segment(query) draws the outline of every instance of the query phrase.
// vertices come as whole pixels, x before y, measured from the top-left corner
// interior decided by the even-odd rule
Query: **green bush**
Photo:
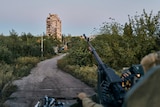
[[[95,87],[97,84],[96,85],[97,81],[97,73],[96,69],[97,71],[97,67],[96,65],[91,67],[90,66],[86,66],[72,65],[68,65],[65,57],[64,59],[62,59],[58,60],[58,64],[57,64],[59,68],[66,72],[70,73],[70,74],[84,82],[90,86]]]
[[[0,63],[0,106],[2,106],[2,104],[11,94],[12,93],[16,90],[17,87],[13,85],[12,86],[12,81],[18,78],[19,77],[27,76],[30,72],[33,67],[39,62],[39,59],[35,57],[20,57],[15,60],[15,64],[11,64],[9,65],[4,63]]]
[[[0,107],[2,105],[3,101],[4,101],[8,98],[6,97],[9,97],[12,92],[15,91],[15,85],[14,87],[11,83],[13,82],[11,81],[15,79],[15,76],[13,74],[13,66],[3,63],[0,63]]]
[[[39,57],[41,56],[40,43],[41,37],[36,37],[29,33],[28,34],[24,33],[23,32],[21,36],[19,36],[13,29],[8,36],[0,35],[0,107],[2,107],[2,104],[7,97],[13,92],[14,92],[16,87],[11,84],[13,80],[23,77],[28,75],[33,67],[40,61]],[[59,41],[52,38],[50,38],[46,36],[44,36],[44,51],[42,60],[53,57],[54,53],[53,48],[53,46],[56,46],[61,43]]]
[[[78,76],[83,79],[81,80],[83,81],[89,85],[95,87],[97,82],[97,73],[96,69],[97,71],[97,66],[90,67],[88,66],[82,66],[84,67],[80,67],[80,69],[76,69],[75,72],[76,72],[76,76]]]
[[[0,101],[0,107],[3,107],[3,103],[7,100],[10,95],[17,90],[17,86],[14,85],[10,82],[6,84],[1,92]]]
[[[20,57],[16,59],[16,64],[20,64],[25,65],[32,64],[33,65],[37,64],[38,61],[39,63],[39,59],[36,57]]]
[[[38,58],[34,57],[20,57],[18,58],[17,58],[15,62],[16,62],[14,69],[14,75],[17,77],[21,77],[26,76],[31,73],[30,72],[30,71],[40,60]]]
[[[0,46],[0,62],[4,62],[9,64],[12,63],[12,52],[9,50],[8,49],[6,46]]]
[[[22,65],[24,66],[19,66],[19,68],[16,68],[14,72],[14,74],[16,77],[20,77],[27,76],[29,73],[30,75],[30,69],[31,71],[32,67],[31,65]]]
[[[65,57],[64,55],[63,59],[59,59],[57,62],[57,66],[62,69],[64,69],[67,64],[69,63],[69,60],[66,55]]]
[[[14,79],[13,72],[13,67],[9,65],[0,63],[0,90],[2,90],[5,84],[8,83],[8,82],[13,80]]]

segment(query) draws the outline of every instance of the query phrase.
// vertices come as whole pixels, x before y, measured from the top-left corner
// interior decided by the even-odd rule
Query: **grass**
[[[36,64],[40,61],[39,58],[33,57],[20,57],[16,59],[14,64],[10,64],[0,63],[0,107],[2,107],[3,103],[7,100],[12,93],[16,91],[17,87],[13,85],[12,86],[12,81],[18,78],[20,78],[28,75],[33,67],[37,65]]]

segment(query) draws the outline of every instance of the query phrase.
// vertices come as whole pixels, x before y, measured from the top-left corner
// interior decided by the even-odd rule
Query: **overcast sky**
[[[14,29],[19,35],[23,32],[27,33],[29,32],[33,34],[34,35],[40,35],[46,32],[46,18],[49,14],[50,13],[57,14],[60,18],[62,22],[62,33],[68,35],[68,34],[75,35],[81,35],[85,33],[86,35],[90,35],[94,33],[93,30],[95,28],[99,28],[102,23],[105,22],[110,21],[109,19],[110,17],[114,18],[117,22],[124,24],[126,22],[128,22],[128,15],[135,16],[137,11],[139,15],[140,14],[141,14],[143,9],[145,9],[149,14],[152,10],[156,15],[159,10],[160,12],[160,0],[0,0],[0,33],[3,33],[4,35],[8,35],[10,30]]]

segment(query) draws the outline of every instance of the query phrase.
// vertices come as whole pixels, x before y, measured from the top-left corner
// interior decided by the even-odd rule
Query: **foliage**
[[[101,27],[98,29],[100,30],[99,33],[100,35],[105,34],[112,35],[110,34],[114,35],[118,35],[122,34],[123,30],[123,28],[121,24],[117,22],[116,22],[114,18],[109,18],[110,20],[110,22],[103,22]]]
[[[27,57],[21,57],[17,58],[15,62],[17,63],[15,64],[20,64],[25,65],[32,64],[33,65],[37,64],[38,61],[39,63],[39,59],[36,57],[29,57],[25,56]]]
[[[73,37],[72,39],[71,37],[71,42],[69,44],[69,49],[68,53],[69,53],[67,57],[68,57],[69,61],[68,60],[68,64],[72,65],[76,65],[83,66],[90,65],[94,64],[92,62],[92,55],[90,54],[88,54],[88,47],[85,42],[83,38],[81,37]]]
[[[16,90],[16,86],[12,85],[12,81],[20,77],[22,77],[28,75],[33,67],[39,62],[39,59],[35,57],[20,57],[14,61],[16,63],[12,64],[7,64],[3,62],[4,63],[0,63],[0,106],[2,102],[3,103],[11,94],[13,92]]]
[[[14,71],[13,74],[17,77],[22,77],[27,75],[30,74],[31,67],[32,69],[40,60],[38,58],[34,57],[20,57],[18,58],[17,58],[15,62],[16,62],[14,67]]]
[[[160,24],[159,22],[160,18],[160,12],[158,12],[158,14],[154,16],[153,17],[153,13],[151,10],[150,14],[147,14],[144,9],[143,12],[141,15],[135,15],[134,18],[133,18],[129,16],[129,24],[126,23],[124,35],[132,44],[131,43],[132,47],[134,44],[136,52],[137,55],[135,56],[139,59],[143,57],[145,55],[149,53],[154,51],[158,51],[160,49],[158,44],[157,41],[159,41],[159,37],[158,39],[159,34],[158,34],[160,30],[159,26]],[[130,35],[126,35],[128,31],[129,33],[130,31]],[[126,30],[127,29],[129,30]],[[141,45],[138,45],[139,44]]]
[[[12,76],[13,71],[13,67],[9,66],[10,65],[0,63],[0,90],[2,90],[5,85],[5,83],[6,83],[13,80],[14,78],[13,74]]]
[[[100,35],[95,38],[92,42],[92,43],[100,57],[101,57],[102,61],[111,67],[117,70],[118,70],[125,66],[129,66],[134,63],[138,63],[138,62],[134,56],[134,51],[132,50],[127,49],[125,46],[125,43],[127,42],[124,42],[122,36],[112,35],[107,35],[103,34],[105,35]],[[130,59],[134,59],[135,60],[130,60]],[[100,45],[97,45],[98,44]]]
[[[40,58],[42,54],[41,46],[42,42],[42,36],[40,37],[33,36],[31,33],[23,33],[19,36],[13,29],[10,31],[10,35],[6,36],[2,34],[0,36],[0,106],[2,106],[2,104],[10,95],[10,94],[16,90],[16,86],[14,86],[12,85],[12,81],[18,78],[20,78],[29,74],[31,70],[40,60]],[[58,40],[54,39],[50,37],[45,37],[47,36],[43,35],[43,53],[44,59],[52,57],[55,55],[53,48],[53,46],[56,46],[60,44],[61,42]]]
[[[1,63],[0,64],[0,107],[2,102],[3,104],[3,100],[4,102],[8,96],[9,97],[12,92],[15,91],[15,88],[12,87],[16,87],[11,84],[12,80],[16,79],[15,78],[15,76],[13,74],[13,66],[7,65],[9,64]]]
[[[52,55],[52,56],[56,54],[55,53],[53,47],[58,46],[59,47],[61,43],[60,41],[55,39],[51,37],[47,37],[45,36],[43,37],[44,39],[43,43],[44,41],[43,45],[44,43],[44,48],[43,46],[44,50],[44,56],[49,57]]]
[[[78,78],[90,86],[95,87],[96,87],[97,79],[97,75],[96,71],[97,67],[95,66],[89,67],[91,66],[86,66],[72,65],[68,65],[65,61],[67,60],[62,59],[60,60],[58,60],[58,64],[57,64],[59,68],[60,68],[64,71],[69,73],[75,77]]]
[[[102,28],[100,29],[103,35],[100,35],[95,38],[95,47],[100,55],[104,61],[106,63],[113,67],[113,68],[118,69],[122,68],[124,66],[131,66],[131,64],[135,64],[140,62],[141,58],[145,55],[154,51],[158,51],[160,48],[159,49],[159,44],[157,43],[158,37],[157,39],[158,33],[156,32],[160,30],[159,27],[160,23],[158,22],[160,18],[160,13],[159,13],[155,16],[153,16],[152,12],[149,14],[146,13],[144,9],[143,12],[141,15],[135,15],[134,17],[130,17],[129,15],[129,23],[125,23],[125,24],[122,30],[122,25],[121,25],[116,22],[106,23],[102,23],[104,24]],[[104,49],[104,51],[101,50]],[[107,54],[107,55],[104,54],[108,53]],[[97,45],[98,43],[98,47]]]
[[[3,103],[4,102],[6,101],[11,94],[17,90],[17,86],[14,85],[10,82],[6,84],[3,89],[1,93],[0,100],[1,98],[0,102],[0,106],[2,107],[5,107]]]
[[[96,73],[97,66],[90,67],[88,66],[84,66],[82,67],[78,68],[80,69],[75,69],[74,74],[75,72],[76,77],[83,79],[81,80],[83,81],[89,85],[93,87],[96,87],[97,79],[97,71]]]
[[[102,28],[101,26],[99,35],[96,35],[94,39],[91,40],[91,43],[94,47],[104,63],[106,64],[117,71],[120,71],[124,67],[128,67],[134,64],[138,64],[142,58],[143,57],[148,54],[152,52],[157,51],[160,49],[160,43],[158,43],[160,40],[158,35],[159,35],[160,28],[159,30],[160,21],[159,23],[160,17],[160,13],[159,11],[157,15],[153,16],[152,12],[149,14],[148,15],[145,11],[145,9],[141,15],[136,15],[133,17],[129,17],[129,22],[124,24],[124,26],[120,24],[113,19],[110,19],[113,21],[109,22],[104,22]],[[63,70],[69,71],[73,71],[72,75],[77,74],[79,78],[85,78],[80,76],[83,76],[81,75],[89,77],[82,73],[83,66],[84,67],[90,66],[88,67],[90,67],[97,64],[91,53],[89,52],[87,48],[88,48],[87,44],[82,37],[73,37],[70,39],[69,46],[69,51],[67,56],[58,63],[59,67],[66,68]],[[119,74],[118,72],[116,73]]]
[[[8,49],[6,46],[0,46],[0,62],[4,62],[10,64],[8,63],[12,63],[13,59],[12,61],[12,52],[9,50]]]
[[[10,51],[12,55],[8,56],[12,58],[8,58],[13,60],[21,56],[28,56],[41,57],[42,53],[42,36],[40,37],[33,36],[31,33],[25,34],[27,33],[22,33],[21,36],[17,36],[19,35],[13,30],[9,32],[11,33],[10,34],[9,36],[5,36],[1,35],[0,38],[1,39],[0,42],[0,50],[6,48],[5,52],[6,51],[8,51],[8,55]],[[43,56],[46,57],[50,57],[54,55],[55,55],[53,48],[53,47],[61,44],[61,42],[60,41],[55,39],[51,37],[46,37],[48,36],[43,35]]]
[[[145,41],[143,41],[143,42],[139,40],[140,38],[136,36],[133,36],[129,38],[123,36],[111,35],[103,34],[105,35],[100,35],[95,38],[92,44],[93,44],[98,53],[104,62],[113,68],[117,70],[122,69],[122,67],[131,66],[133,64],[141,63],[140,62],[141,58],[145,55],[153,50],[156,45],[155,44],[155,39],[153,38],[149,38]],[[149,48],[143,48],[147,46]],[[136,45],[139,44],[141,45]],[[144,44],[141,44],[142,43]]]

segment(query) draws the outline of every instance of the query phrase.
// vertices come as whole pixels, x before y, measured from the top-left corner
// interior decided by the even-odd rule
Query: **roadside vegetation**
[[[55,56],[56,54],[52,47],[58,46],[62,48],[59,48],[59,52],[67,52],[63,50],[62,44],[68,45],[68,50],[65,57],[62,59],[58,60],[58,67],[83,81],[87,84],[93,87],[96,87],[97,79],[97,64],[92,54],[89,50],[86,42],[82,36],[62,36],[62,43],[55,38],[45,37],[47,36],[43,35],[43,43],[44,41],[43,51],[41,51],[42,47],[41,46],[41,36],[35,36],[30,33],[23,33],[19,36],[13,29],[9,35],[0,34],[0,106],[2,107],[2,103],[9,97],[11,93],[15,91],[17,87],[12,85],[12,81],[21,78],[30,74],[30,70],[40,61]],[[113,68],[118,75],[121,74],[121,69],[124,67],[128,67],[134,64],[140,63],[140,61],[146,54],[160,50],[160,27],[159,29],[160,23],[160,11],[156,14],[151,13],[146,13],[144,9],[143,14],[132,16],[128,16],[128,22],[121,24],[117,22],[111,18],[109,22],[104,22],[97,32],[98,32],[95,36],[90,36],[91,40],[91,43],[94,47],[104,63]]]
[[[111,17],[111,22],[104,22],[100,28],[97,35],[91,36],[90,35],[91,41],[91,43],[94,47],[104,63],[113,68],[118,75],[121,74],[121,71],[123,67],[129,67],[134,64],[139,64],[141,59],[146,55],[152,52],[159,51],[160,49],[160,27],[159,29],[160,23],[160,12],[154,15],[152,11],[148,14],[144,9],[143,13],[139,15],[132,16],[128,16],[128,22],[127,22],[123,25],[117,22],[113,19]],[[67,55],[62,59],[61,58],[58,62],[58,67],[65,71],[70,73],[74,76],[80,79],[89,85],[93,87],[97,86],[96,85],[97,77],[97,64],[92,54],[89,52],[87,43],[86,42],[83,38],[84,37],[72,37],[68,45],[69,50]]]
[[[42,54],[41,48],[42,48],[41,44],[41,40],[42,38],[39,36],[34,36],[30,33],[26,34],[27,33],[21,33],[23,34],[19,35],[13,30],[11,30],[9,35],[5,35],[1,34],[0,37],[0,107],[3,107],[3,103],[15,90],[16,92],[17,87],[12,84],[12,81],[18,79],[19,79],[30,74],[31,69],[36,66],[38,62],[45,59],[50,58],[56,55],[55,51],[54,53],[53,47],[59,45],[60,47],[61,42],[55,38],[47,37],[44,34],[43,36],[43,52]]]

